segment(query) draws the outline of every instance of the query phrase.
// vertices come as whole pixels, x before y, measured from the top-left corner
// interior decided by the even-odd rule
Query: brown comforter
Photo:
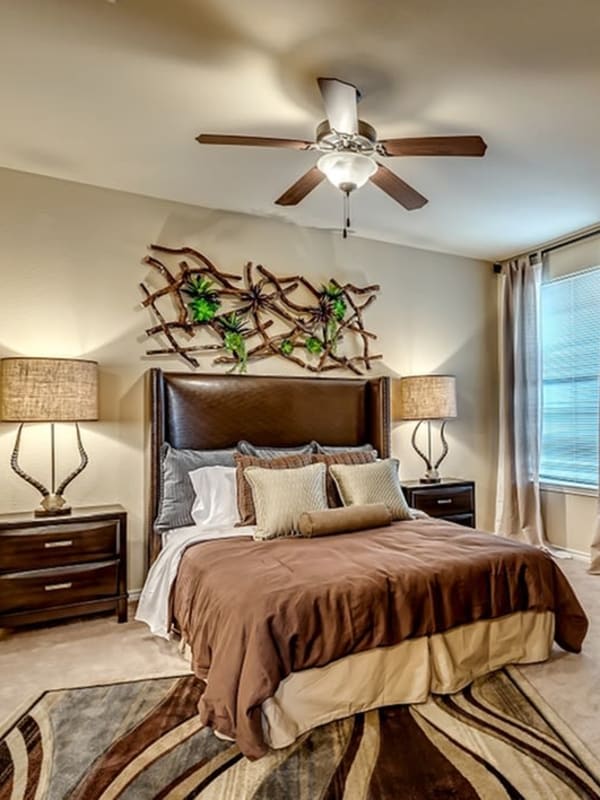
[[[261,726],[261,704],[275,692],[280,681],[294,671],[322,665],[349,654],[447,630],[455,626],[526,610],[554,611],[556,619],[555,641],[564,649],[579,653],[589,623],[565,576],[546,552],[485,533],[473,532],[445,521],[429,519],[395,523],[389,527],[314,539],[290,538],[259,542],[243,537],[204,542],[191,546],[183,556],[173,594],[173,614],[192,651],[194,672],[208,683],[198,709],[204,722],[236,739],[242,752],[253,759],[266,753]]]

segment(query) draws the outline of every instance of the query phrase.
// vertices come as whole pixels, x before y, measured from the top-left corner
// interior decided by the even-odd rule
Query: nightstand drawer
[[[464,514],[450,515],[443,517],[448,521],[453,522],[460,525],[468,527],[475,528],[475,521],[473,513],[466,513]]]
[[[58,566],[105,560],[116,557],[117,550],[118,523],[113,521],[82,524],[70,523],[42,527],[18,529],[0,533],[0,571],[10,571],[32,569],[41,569]]]
[[[433,489],[429,488],[425,490],[413,489],[411,499],[412,506],[427,513],[431,516],[440,517],[449,517],[455,515],[473,513],[474,507],[473,487],[468,486],[458,487],[450,486]]]
[[[0,576],[0,614],[30,610],[94,600],[105,597],[114,597],[118,590],[118,567],[119,561],[115,561],[35,571],[6,573]]]

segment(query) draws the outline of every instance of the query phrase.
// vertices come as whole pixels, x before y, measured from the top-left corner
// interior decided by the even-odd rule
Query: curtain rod
[[[525,254],[530,257],[540,252],[542,256],[581,241],[600,235],[600,227],[596,227],[573,235],[567,238],[560,239],[548,245],[539,247]],[[496,274],[500,274],[502,270],[502,264],[496,261],[493,265],[493,270]],[[507,259],[503,259],[503,262],[509,262],[520,255],[514,255]]]
[[[600,227],[598,227],[589,231],[562,241],[560,241],[541,250],[542,255],[544,255],[559,249],[595,236],[600,235]]]

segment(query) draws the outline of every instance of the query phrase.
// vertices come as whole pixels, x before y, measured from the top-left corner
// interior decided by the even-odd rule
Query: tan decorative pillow
[[[362,464],[374,462],[377,456],[377,452],[372,448],[368,450],[350,450],[327,454],[323,453],[313,454],[312,459],[312,463],[324,463],[328,469],[333,464]],[[327,469],[326,485],[328,504],[330,508],[339,507],[343,505],[334,480]]]
[[[330,508],[324,511],[303,512],[300,516],[298,524],[299,532],[305,537],[311,537],[331,535],[341,533],[348,533],[386,526],[391,524],[392,516],[390,509],[382,504],[370,504],[372,505],[351,506],[339,508]]]
[[[244,472],[245,477],[251,487],[256,515],[256,539],[267,539],[283,536],[298,534],[298,521],[302,512],[324,510],[328,509],[325,485],[326,469],[325,464],[311,464],[303,467],[271,470],[255,466],[247,467]]]
[[[237,502],[240,520],[235,526],[256,525],[256,518],[251,489],[244,476],[244,471],[247,467],[254,466],[272,470],[285,469],[306,466],[311,463],[311,454],[298,454],[282,456],[277,458],[264,458],[243,455],[235,453],[234,458],[236,466]]]
[[[398,473],[398,459],[386,459],[369,464],[355,465],[333,465],[328,468],[333,477],[343,502],[345,506],[382,503],[389,507],[393,520],[408,520],[413,518],[401,488]]]

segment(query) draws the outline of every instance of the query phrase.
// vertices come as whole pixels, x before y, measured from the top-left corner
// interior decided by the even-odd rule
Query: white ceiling
[[[281,209],[272,201],[315,161],[315,153],[201,146],[193,140],[198,132],[239,133],[311,138],[323,113],[314,77],[325,74],[353,81],[364,91],[359,113],[376,127],[381,137],[480,133],[489,145],[485,159],[395,158],[385,163],[431,200],[425,209],[407,212],[371,185],[353,197],[352,224],[357,234],[427,248],[496,259],[600,220],[600,2],[594,0],[203,0],[0,0],[0,164],[11,168],[210,207],[281,216],[297,224],[329,228],[341,224],[342,200],[336,189],[324,183],[297,208]]]

